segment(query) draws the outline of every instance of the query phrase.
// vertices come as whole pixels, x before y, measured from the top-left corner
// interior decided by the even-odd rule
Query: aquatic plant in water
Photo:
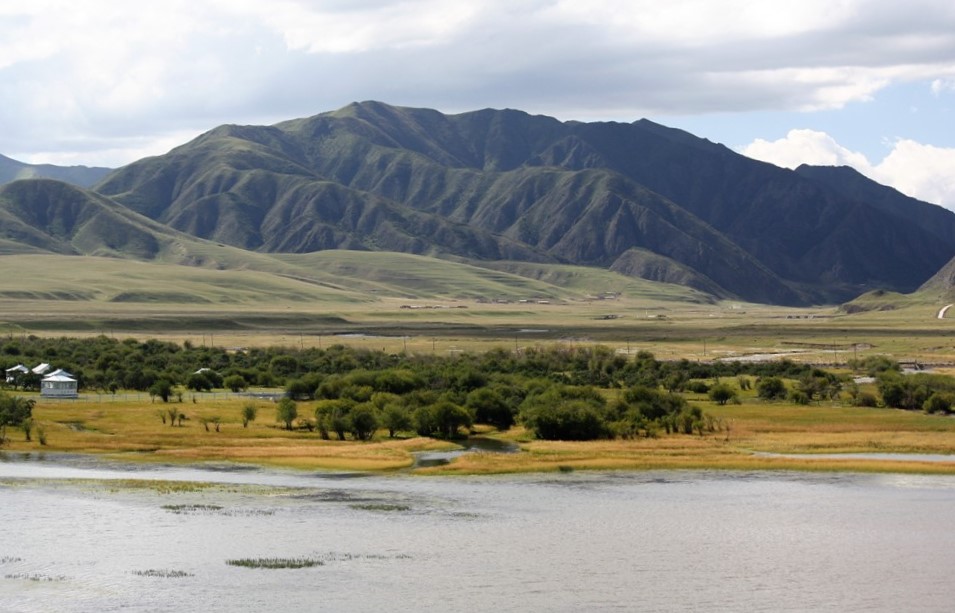
[[[249,568],[280,569],[298,569],[324,565],[325,561],[314,558],[298,557],[300,558],[252,558],[234,559],[226,560],[227,565]]]
[[[350,505],[351,508],[360,510],[384,512],[402,512],[411,510],[411,507],[407,505],[382,503],[358,503]]]
[[[193,574],[185,571],[162,569],[149,569],[145,570],[137,570],[131,571],[131,574],[146,577],[177,578],[190,577],[194,576]]]
[[[210,511],[219,511],[223,510],[223,507],[219,505],[209,504],[180,504],[176,505],[162,505],[162,509],[170,511],[174,513],[184,513]]]
[[[31,574],[25,573],[17,573],[13,574],[8,574],[4,576],[5,579],[24,580],[35,582],[51,582],[66,581],[68,578],[62,575],[53,576],[36,573]]]

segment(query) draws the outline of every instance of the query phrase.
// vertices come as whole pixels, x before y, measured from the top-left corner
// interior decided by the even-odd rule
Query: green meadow
[[[96,336],[166,340],[230,348],[277,346],[320,348],[337,344],[396,353],[451,355],[502,348],[604,345],[623,353],[647,350],[662,360],[789,359],[843,370],[848,360],[886,354],[901,362],[933,363],[942,372],[955,369],[955,322],[936,317],[950,297],[943,294],[866,294],[848,306],[797,308],[718,300],[697,291],[582,267],[507,263],[484,265],[404,254],[334,251],[302,255],[258,254],[205,246],[210,253],[189,253],[202,266],[108,258],[46,255],[0,256],[0,333],[9,336]],[[487,434],[519,443],[521,454],[470,453],[443,467],[421,468],[415,472],[485,473],[544,470],[682,468],[954,471],[948,465],[850,460],[816,460],[760,454],[844,453],[848,452],[955,453],[955,420],[889,409],[854,408],[838,402],[807,406],[762,402],[740,389],[741,403],[718,406],[703,397],[689,399],[728,425],[728,429],[706,434],[578,443],[535,440],[519,427]],[[47,445],[10,438],[8,449],[95,453],[130,459],[191,462],[225,461],[332,470],[411,470],[415,451],[451,448],[454,444],[423,438],[391,438],[379,431],[370,442],[328,441],[311,432],[283,430],[273,419],[273,405],[263,405],[258,422],[241,427],[241,401],[206,397],[180,405],[187,419],[181,427],[164,425],[157,414],[163,407],[143,395],[138,400],[114,401],[38,402],[33,415],[45,429]],[[212,433],[202,426],[217,417],[222,431]],[[304,402],[299,414],[310,415],[314,407]]]
[[[955,353],[955,331],[950,320],[935,317],[950,297],[943,295],[866,295],[851,304],[851,312],[830,304],[806,309],[715,300],[698,291],[679,286],[649,282],[591,268],[520,263],[497,263],[485,266],[405,254],[369,252],[330,251],[301,255],[258,254],[206,244],[201,254],[191,245],[188,257],[204,265],[190,266],[109,258],[47,255],[0,256],[0,275],[7,281],[0,290],[0,334],[72,335],[105,334],[118,337],[157,338],[232,347],[275,345],[313,346],[342,343],[392,351],[448,352],[559,343],[600,343],[624,350],[648,349],[662,359],[709,359],[777,355],[803,361],[838,363],[869,354],[887,354],[906,362],[949,363]]]

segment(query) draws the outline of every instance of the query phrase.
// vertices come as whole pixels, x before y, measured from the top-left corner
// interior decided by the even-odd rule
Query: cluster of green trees
[[[466,354],[450,357],[422,355],[393,354],[334,345],[326,349],[275,347],[236,350],[150,340],[118,340],[105,336],[90,338],[42,338],[34,336],[9,337],[0,341],[0,363],[5,369],[20,363],[30,366],[46,361],[75,375],[81,390],[108,392],[122,389],[146,391],[164,381],[171,387],[198,390],[285,386],[309,375],[341,374],[361,369],[372,370],[401,369],[432,379],[453,379],[469,372],[513,374],[528,377],[550,377],[572,385],[591,385],[604,388],[624,388],[636,385],[661,386],[670,391],[682,391],[690,380],[742,375],[797,377],[807,373],[808,367],[788,361],[753,364],[737,363],[699,363],[687,361],[661,362],[648,352],[640,352],[633,358],[621,355],[606,347],[560,347],[530,348],[517,352],[499,349],[480,354]],[[13,382],[14,389],[39,389],[39,377],[26,374]]]
[[[904,376],[893,370],[888,370],[877,377],[879,391],[885,406],[903,409],[916,410],[920,409],[930,413],[951,413],[955,402],[955,379],[949,376],[925,373],[917,373]]]
[[[33,428],[32,411],[36,401],[31,399],[0,392],[0,447],[6,440],[8,426],[22,428],[27,441],[31,440],[31,432]]]
[[[325,349],[276,347],[235,350],[156,341],[117,340],[103,336],[90,339],[25,337],[0,340],[0,361],[7,368],[17,363],[48,362],[74,373],[86,390],[141,389],[165,401],[187,389],[202,391],[222,388],[240,391],[252,386],[284,387],[287,397],[278,405],[277,418],[285,427],[316,429],[325,437],[368,439],[377,429],[386,428],[391,436],[404,431],[449,438],[479,422],[504,430],[519,421],[541,438],[579,440],[606,437],[655,436],[662,432],[701,433],[721,428],[720,423],[683,399],[682,392],[704,393],[717,404],[734,402],[739,391],[755,386],[758,397],[767,400],[787,399],[798,404],[837,398],[848,384],[853,400],[872,405],[845,380],[827,371],[786,360],[763,363],[660,361],[644,350],[631,357],[601,346],[527,348],[520,351],[496,349],[482,353],[449,356],[397,354],[334,345]],[[878,355],[856,365],[861,369],[879,373],[879,389],[885,405],[947,413],[955,400],[953,379],[926,375],[901,377],[893,361]],[[296,402],[315,401],[314,413],[300,416]],[[32,383],[20,379],[12,385],[20,389]],[[244,425],[256,418],[244,415]]]
[[[324,438],[367,440],[380,428],[387,429],[391,437],[402,431],[413,431],[424,436],[454,438],[477,422],[505,430],[520,421],[542,439],[583,440],[620,437],[655,436],[662,432],[701,433],[718,429],[722,424],[690,404],[678,393],[660,390],[659,386],[638,385],[610,394],[597,386],[568,384],[562,376],[530,377],[521,374],[479,371],[460,367],[448,370],[445,363],[440,371],[397,368],[375,371],[362,369],[343,374],[312,373],[288,384],[288,396],[277,406],[277,419],[290,429],[294,426],[318,431]],[[293,399],[316,399],[314,415],[300,415]]]

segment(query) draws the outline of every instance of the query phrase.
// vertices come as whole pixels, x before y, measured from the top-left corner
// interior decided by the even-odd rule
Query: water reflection
[[[454,459],[468,453],[516,453],[520,451],[520,447],[513,443],[485,437],[471,437],[458,442],[461,448],[452,450],[440,451],[420,452],[416,453],[412,468],[417,468],[447,465]]]

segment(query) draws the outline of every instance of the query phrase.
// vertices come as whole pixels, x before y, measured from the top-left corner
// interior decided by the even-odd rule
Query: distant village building
[[[7,384],[26,385],[21,377],[28,375],[35,375],[40,378],[40,391],[41,397],[52,398],[78,398],[78,381],[72,374],[62,369],[51,370],[51,365],[47,363],[42,363],[31,369],[21,364],[5,369],[5,380]]]
[[[31,370],[22,364],[19,364],[13,367],[5,369],[6,377],[6,383],[10,384],[15,382],[19,376],[20,376],[29,372]]]
[[[78,396],[77,389],[77,380],[68,373],[60,369],[42,379],[40,392],[42,397],[53,398],[75,398]]]
[[[32,369],[32,373],[42,376],[49,372],[51,365],[47,363],[41,363]]]

